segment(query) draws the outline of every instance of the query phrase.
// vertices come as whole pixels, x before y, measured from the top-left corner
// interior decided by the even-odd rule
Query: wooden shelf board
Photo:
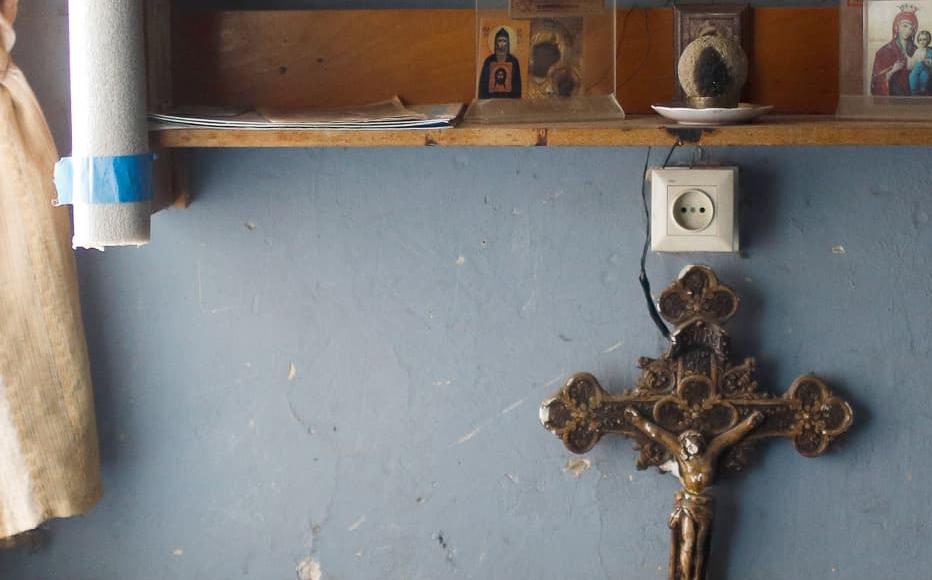
[[[829,116],[769,116],[755,124],[720,127],[688,127],[672,125],[657,116],[631,116],[624,121],[607,124],[558,124],[545,127],[529,125],[504,126],[464,124],[452,129],[403,131],[395,130],[357,131],[208,129],[204,128],[160,129],[150,132],[153,147],[170,148],[354,147],[487,146],[552,146],[658,146],[671,145],[677,142],[716,146],[911,145],[932,145],[932,122],[924,121],[899,122],[889,121],[844,120]]]

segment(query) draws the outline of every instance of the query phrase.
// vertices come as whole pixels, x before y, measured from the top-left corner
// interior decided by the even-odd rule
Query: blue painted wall
[[[153,243],[143,248],[78,253],[81,291],[95,382],[106,495],[86,518],[53,522],[41,549],[0,552],[0,578],[135,579],[295,578],[301,561],[318,561],[325,579],[665,579],[668,543],[665,521],[677,486],[672,477],[634,469],[635,454],[624,439],[606,439],[588,456],[593,466],[578,477],[563,470],[571,455],[537,423],[537,406],[571,372],[589,369],[612,391],[632,385],[637,355],[657,355],[663,346],[645,311],[635,276],[644,228],[638,188],[646,149],[422,149],[198,151],[190,159],[195,202],[189,209],[161,212],[153,220]],[[830,456],[805,460],[785,440],[762,446],[750,472],[722,482],[711,577],[721,579],[922,578],[928,575],[929,516],[923,494],[932,474],[932,363],[932,152],[929,148],[711,149],[712,160],[741,166],[742,256],[649,256],[649,272],[658,291],[689,261],[709,262],[744,298],[739,314],[730,325],[737,356],[758,355],[762,384],[780,393],[802,372],[816,371],[854,402],[858,422]],[[65,47],[41,53],[45,15],[61,19],[61,2],[23,4],[18,58],[34,81],[62,143],[67,144],[66,84],[48,72]]]

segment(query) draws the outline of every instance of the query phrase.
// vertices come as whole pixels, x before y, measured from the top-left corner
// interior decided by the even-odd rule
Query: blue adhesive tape
[[[153,196],[152,183],[152,163],[155,157],[151,152],[146,154],[106,157],[63,158],[55,165],[54,178],[58,194],[56,205],[132,203],[151,200]]]

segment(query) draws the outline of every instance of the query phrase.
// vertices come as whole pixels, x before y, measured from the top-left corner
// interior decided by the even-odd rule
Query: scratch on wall
[[[521,399],[516,401],[504,409],[502,410],[501,414],[506,414],[516,409],[524,403],[525,399]]]
[[[360,527],[365,521],[367,516],[363,515],[357,520],[352,524],[349,526],[348,531],[354,531]]]
[[[603,353],[604,354],[613,352],[623,346],[623,341],[620,341],[602,351]]]
[[[313,428],[310,422],[299,414],[291,398],[286,395],[286,400],[289,412],[293,420],[303,428],[307,434],[312,436],[316,434],[316,429]]]
[[[563,379],[565,375],[561,374],[556,376],[543,385],[545,387],[549,387],[554,385],[559,382]]]
[[[456,445],[460,445],[468,441],[477,435],[481,431],[481,427],[478,427],[467,433],[461,437],[456,441]]]
[[[483,428],[489,425],[497,418],[502,415],[505,415],[518,408],[524,403],[524,399],[520,399],[502,410],[499,414],[489,417],[478,426],[473,429],[456,440],[457,441],[449,446],[451,447],[465,443],[473,438],[481,432]]]

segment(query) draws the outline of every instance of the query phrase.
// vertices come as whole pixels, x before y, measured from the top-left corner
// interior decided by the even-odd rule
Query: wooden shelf
[[[932,145],[932,122],[849,121],[833,118],[838,96],[838,9],[834,7],[798,8],[756,7],[751,13],[752,43],[746,101],[773,105],[776,111],[756,124],[714,128],[691,128],[671,125],[650,112],[650,103],[670,101],[674,87],[673,12],[670,8],[630,8],[617,10],[616,96],[631,116],[623,122],[608,124],[561,124],[545,126],[487,126],[466,124],[447,130],[405,131],[225,130],[201,128],[154,130],[149,134],[153,149],[162,149],[155,166],[158,208],[171,203],[183,206],[189,201],[184,158],[184,148],[305,147],[399,147],[668,146],[680,142],[711,146]],[[431,10],[195,11],[179,0],[145,0],[149,109],[164,112],[178,106],[261,107],[282,110],[370,103],[398,95],[409,104],[468,102],[475,94],[475,14],[473,10]]]
[[[406,147],[439,146],[455,147],[506,146],[526,147],[537,146],[563,147],[608,146],[658,146],[671,145],[677,142],[707,146],[917,145],[932,145],[932,122],[907,122],[844,120],[818,115],[796,116],[771,115],[754,124],[720,127],[688,127],[673,125],[657,116],[633,116],[622,122],[598,125],[568,124],[546,126],[495,126],[464,124],[452,129],[405,131],[242,130],[193,128],[155,130],[150,133],[153,146],[165,148],[324,147]]]

